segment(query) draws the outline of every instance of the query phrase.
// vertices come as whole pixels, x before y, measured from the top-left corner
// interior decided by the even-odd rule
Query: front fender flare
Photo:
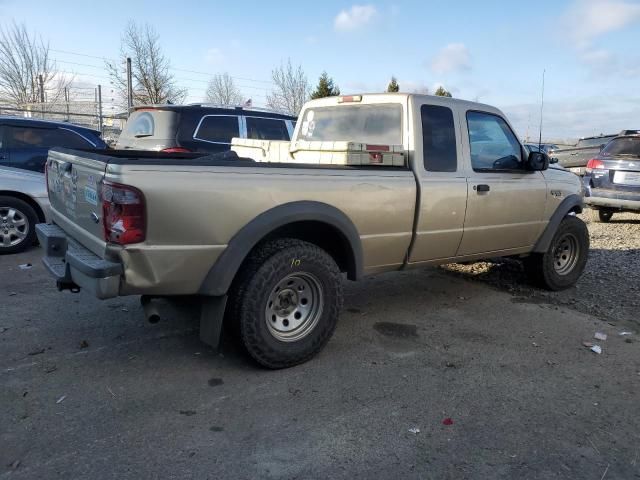
[[[356,228],[350,219],[340,210],[330,205],[324,203],[311,201],[299,201],[280,205],[260,214],[238,231],[232,238],[226,248],[209,271],[201,285],[199,293],[203,295],[214,296],[221,296],[227,294],[232,282],[246,257],[257,244],[268,235],[280,227],[300,221],[312,221],[324,223],[340,232],[351,249],[350,253],[353,265],[349,272],[349,278],[354,280],[362,277],[363,265],[363,255],[360,237]]]
[[[571,194],[564,199],[558,206],[552,216],[546,228],[537,241],[532,252],[541,253],[547,252],[551,244],[551,242],[560,224],[566,215],[572,211],[582,212],[584,204],[582,196],[575,194]]]

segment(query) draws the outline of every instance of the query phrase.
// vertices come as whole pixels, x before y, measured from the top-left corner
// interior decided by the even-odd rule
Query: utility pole
[[[98,105],[98,117],[99,129],[102,135],[104,133],[103,130],[103,117],[102,104],[102,100],[101,85],[97,85]]]
[[[132,77],[131,62],[131,58],[127,56],[126,63],[127,86],[128,108],[128,114],[133,106],[133,96]]]
[[[64,88],[64,92],[66,107],[66,121],[69,122],[70,120],[70,114],[69,95],[69,91],[68,87],[66,87]]]
[[[42,118],[44,118],[44,105],[45,99],[44,86],[43,77],[40,73],[38,76],[38,81],[40,93],[41,113]]]

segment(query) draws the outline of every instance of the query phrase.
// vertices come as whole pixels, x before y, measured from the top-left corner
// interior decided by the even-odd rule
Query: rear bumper
[[[72,288],[80,288],[88,290],[98,298],[103,299],[115,297],[119,295],[121,276],[124,270],[122,264],[102,259],[66,235],[61,228],[53,224],[37,224],[36,229],[37,237],[46,255],[42,258],[45,266],[56,280],[59,289]]]
[[[587,188],[587,194],[585,197],[585,203],[588,205],[626,210],[640,210],[640,191],[636,192],[617,190],[611,190],[596,188]]]

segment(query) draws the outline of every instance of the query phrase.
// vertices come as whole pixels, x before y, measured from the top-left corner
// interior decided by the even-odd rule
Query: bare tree
[[[294,68],[289,58],[286,65],[282,64],[277,68],[272,71],[272,79],[274,87],[271,93],[267,95],[267,106],[275,110],[281,111],[290,115],[298,115],[303,105],[310,98],[310,87],[306,76],[301,66]]]
[[[39,102],[44,95],[46,103],[53,104],[63,97],[65,89],[72,82],[72,78],[66,78],[59,73],[55,63],[49,56],[49,46],[38,36],[30,36],[25,26],[14,23],[11,27],[6,28],[0,27],[0,99],[20,107]],[[39,88],[41,81],[43,89]]]
[[[132,63],[133,105],[146,104],[181,103],[187,97],[187,90],[177,87],[174,77],[170,72],[170,62],[160,49],[159,36],[149,24],[142,26],[130,21],[127,25],[121,40],[121,62],[106,62],[106,67],[112,84],[119,95],[123,105],[126,105],[127,93],[126,58],[130,56]]]
[[[209,102],[227,106],[237,106],[243,103],[243,96],[233,79],[228,73],[226,73],[219,75],[215,75],[210,81],[206,93],[206,100]]]

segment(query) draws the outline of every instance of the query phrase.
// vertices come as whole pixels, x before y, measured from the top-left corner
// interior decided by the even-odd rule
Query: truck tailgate
[[[100,183],[104,176],[109,157],[90,152],[62,149],[52,149],[49,153],[47,164],[47,180],[53,221],[67,231],[71,229],[74,237],[86,247],[98,255],[103,254],[106,243],[103,236],[103,229],[101,219],[102,215],[98,189]]]

